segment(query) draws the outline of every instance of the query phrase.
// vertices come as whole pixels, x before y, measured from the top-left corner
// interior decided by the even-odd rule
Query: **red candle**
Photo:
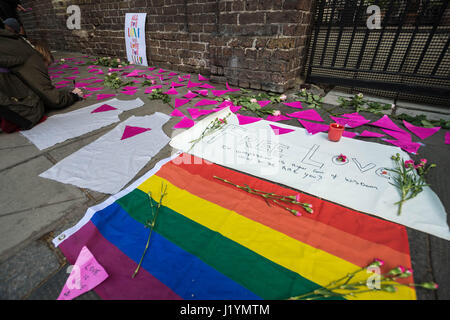
[[[344,130],[344,126],[340,125],[336,123],[331,123],[330,126],[328,133],[328,137],[330,141],[337,142],[341,139]]]

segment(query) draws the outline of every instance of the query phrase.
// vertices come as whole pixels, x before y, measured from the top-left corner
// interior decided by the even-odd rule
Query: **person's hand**
[[[84,94],[83,94],[82,90],[78,89],[80,88],[76,88],[71,92],[75,94],[77,94],[79,97],[83,98]]]
[[[26,10],[22,5],[18,4],[17,6],[17,10],[20,11],[25,12]]]

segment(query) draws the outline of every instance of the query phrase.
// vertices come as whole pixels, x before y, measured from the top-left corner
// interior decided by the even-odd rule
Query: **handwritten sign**
[[[293,131],[283,135],[276,135],[270,127],[271,122],[264,120],[240,126],[236,116],[233,114],[227,118],[228,124],[221,129],[203,139],[192,148],[189,153],[218,164],[261,177],[360,211],[378,216],[397,223],[450,240],[450,233],[446,220],[446,212],[440,200],[432,190],[428,187],[417,197],[404,204],[402,216],[398,216],[396,202],[401,199],[398,190],[389,183],[393,180],[388,169],[394,166],[391,156],[399,152],[405,160],[410,159],[407,153],[396,147],[352,139],[344,138],[339,143],[328,141],[326,132],[310,135],[302,128],[284,125],[279,126]],[[215,117],[224,118],[231,111],[227,108],[201,121],[197,125],[173,138],[170,144],[173,148],[187,152],[192,146],[191,141],[200,137],[203,131]],[[346,155],[346,160],[342,162],[337,160],[340,154]]]
[[[72,269],[64,287],[60,295],[57,300],[71,300],[91,290],[108,278],[108,275],[105,270],[97,261],[88,248],[84,246],[81,251]]]
[[[146,54],[145,26],[146,17],[146,13],[127,13],[125,20],[125,38],[127,54],[128,61],[133,64],[137,65],[141,65],[148,66]]]

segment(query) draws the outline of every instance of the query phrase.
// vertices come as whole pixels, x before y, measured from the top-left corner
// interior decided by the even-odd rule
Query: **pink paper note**
[[[320,115],[317,111],[312,109],[307,109],[309,110],[300,111],[288,114],[286,116],[302,119],[315,121],[322,122],[324,121]]]
[[[302,108],[302,104],[301,101],[295,101],[297,102],[283,103],[283,104],[290,107],[296,108],[300,108],[300,109]]]
[[[359,137],[363,137],[372,138],[370,137],[376,138],[386,136],[383,134],[374,132],[366,130],[364,130],[359,136]]]
[[[316,123],[313,123],[299,119],[298,120],[302,125],[308,132],[309,133],[314,135],[320,132],[328,132],[329,128],[329,125],[320,124]]]
[[[399,140],[407,142],[412,142],[412,139],[411,134],[408,133],[404,131],[397,131],[385,129],[381,129],[383,132],[389,135],[398,140]]]
[[[376,121],[372,123],[369,124],[372,126],[374,126],[383,128],[396,131],[404,131],[396,125],[387,115],[384,115],[383,117]]]
[[[282,115],[278,116],[268,115],[270,116],[267,116],[266,120],[269,121],[275,122],[287,120],[291,120],[292,118]]]
[[[408,153],[417,154],[418,149],[422,146],[421,145],[420,143],[410,142],[411,141],[393,140],[383,139],[383,140],[396,146],[399,147]]]
[[[197,96],[198,95],[190,91],[185,95],[184,94],[184,98],[191,99]]]
[[[175,95],[179,94],[177,90],[174,88],[172,88],[167,91],[163,93],[170,95]]]
[[[370,121],[371,120],[363,119],[358,117],[348,118],[341,118],[330,116],[330,117],[332,120],[340,125],[351,128],[355,128],[369,123]]]
[[[244,116],[239,114],[236,114],[237,117],[240,125],[245,125],[257,122],[263,120],[260,118],[252,117],[248,116]]]
[[[107,104],[103,104],[103,105],[97,108],[90,113],[96,113],[105,112],[113,110],[117,110],[118,109]]]
[[[196,119],[200,117],[201,116],[209,114],[214,112],[214,110],[202,110],[195,108],[188,108],[187,110],[191,116],[192,119]]]
[[[175,117],[183,117],[185,116],[180,110],[176,109],[170,114],[170,116]]]
[[[131,126],[126,126],[126,129],[125,127],[123,135],[121,139],[122,140],[128,139],[130,138],[143,133],[151,130],[150,128],[146,128]]]
[[[445,144],[450,144],[450,132],[446,132],[445,134],[445,138],[444,140]]]
[[[198,74],[198,80],[201,81],[208,81],[209,79],[202,76],[203,75]]]
[[[281,135],[289,133],[295,131],[294,129],[289,129],[278,127],[279,126],[270,125],[270,126],[275,134],[276,135]]]
[[[105,270],[98,262],[86,246],[84,246],[81,251],[65,284],[57,300],[71,300],[93,289],[109,277],[109,276]]]
[[[195,125],[195,122],[193,120],[188,118],[189,117],[184,117],[184,118],[172,128],[176,129],[189,128]]]
[[[195,104],[196,107],[200,106],[204,106],[213,105],[218,103],[218,101],[205,99],[203,99],[199,101]]]
[[[441,128],[442,127],[427,128],[415,126],[403,120],[403,123],[407,129],[408,129],[414,134],[421,139],[425,139],[433,135],[438,132]]]
[[[190,102],[190,99],[175,99],[175,108],[178,108]]]
[[[108,98],[110,98],[116,96],[116,94],[98,94],[97,96],[97,100],[102,100]]]

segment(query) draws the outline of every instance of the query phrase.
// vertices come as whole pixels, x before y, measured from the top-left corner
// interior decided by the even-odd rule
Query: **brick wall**
[[[46,40],[51,48],[57,50],[75,51],[98,56],[109,56],[126,57],[124,30],[125,13],[134,12],[147,12],[146,32],[147,50],[147,58],[150,64],[185,72],[203,73],[218,82],[225,82],[242,87],[281,92],[291,88],[300,75],[304,66],[306,53],[305,47],[310,33],[312,0],[146,0],[113,1],[109,0],[22,0],[24,7],[33,7],[32,11],[21,15],[30,39]],[[81,30],[69,30],[66,26],[67,17],[66,8],[73,3],[81,7]]]

